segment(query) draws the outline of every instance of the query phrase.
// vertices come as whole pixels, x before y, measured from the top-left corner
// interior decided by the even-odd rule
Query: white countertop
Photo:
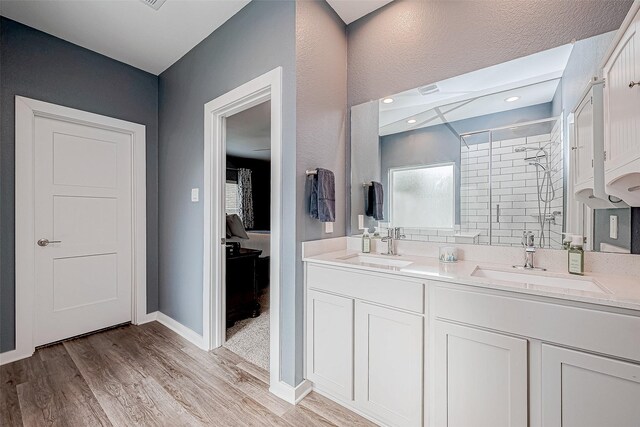
[[[473,261],[459,261],[455,263],[442,263],[436,258],[408,255],[390,257],[373,254],[361,254],[377,258],[411,262],[405,266],[382,266],[377,264],[361,263],[349,258],[358,255],[359,251],[344,249],[303,258],[305,262],[345,267],[372,272],[389,273],[408,277],[428,279],[445,282],[521,293],[628,309],[640,310],[640,278],[607,274],[587,273],[583,276],[576,276],[558,272],[544,271],[530,271],[516,270],[510,265],[487,263],[480,263]],[[571,279],[589,278],[605,292],[595,292],[548,286],[514,282],[474,276],[473,273],[479,268],[521,273],[529,275]]]

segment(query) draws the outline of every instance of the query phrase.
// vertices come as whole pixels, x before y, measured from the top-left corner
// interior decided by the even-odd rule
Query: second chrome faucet
[[[396,240],[405,238],[405,234],[402,234],[402,230],[399,226],[394,228],[387,229],[387,236],[382,238],[381,237],[381,241],[387,243],[387,253],[382,255],[397,255],[396,251],[395,242]]]

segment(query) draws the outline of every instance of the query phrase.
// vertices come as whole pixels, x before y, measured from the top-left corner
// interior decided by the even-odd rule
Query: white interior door
[[[132,135],[87,124],[78,124],[52,118],[36,117],[34,127],[35,239],[35,248],[34,345],[41,345],[132,320]]]

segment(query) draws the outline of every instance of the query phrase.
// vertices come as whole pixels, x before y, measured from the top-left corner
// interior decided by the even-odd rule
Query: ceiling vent
[[[167,1],[165,0],[140,0],[144,3],[154,9],[157,10]]]
[[[418,92],[422,95],[424,96],[439,92],[439,89],[436,83],[431,85],[429,85],[418,88]]]

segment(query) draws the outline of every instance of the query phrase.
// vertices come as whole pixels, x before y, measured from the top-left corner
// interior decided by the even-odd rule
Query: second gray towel
[[[366,207],[366,215],[371,216],[376,220],[383,220],[383,201],[384,197],[383,192],[383,188],[382,184],[378,182],[372,181],[372,185],[368,187],[368,191]]]

